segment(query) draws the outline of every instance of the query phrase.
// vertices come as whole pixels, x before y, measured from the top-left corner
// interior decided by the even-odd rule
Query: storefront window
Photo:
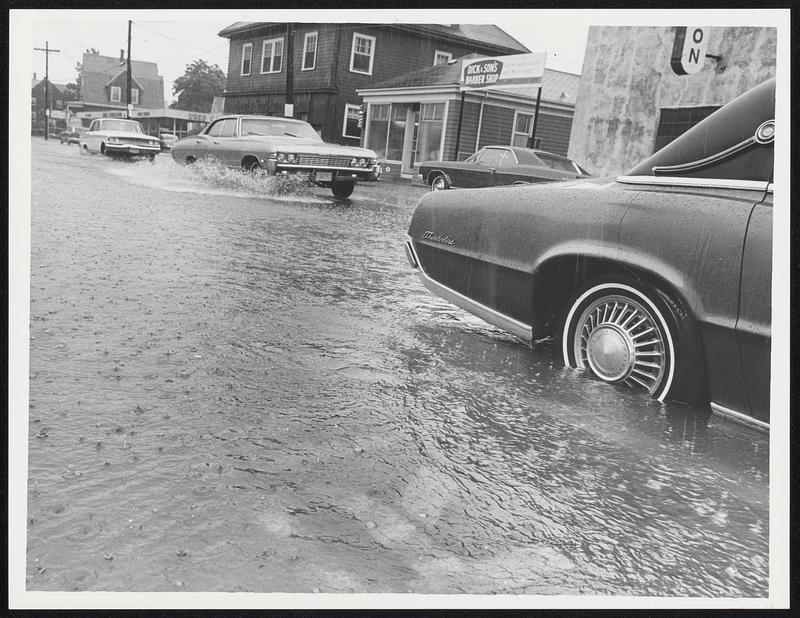
[[[369,129],[366,147],[375,151],[379,158],[386,158],[386,147],[390,114],[390,104],[374,105],[370,105]]]
[[[421,105],[420,112],[419,128],[415,158],[416,162],[441,159],[441,141],[443,129],[444,111],[444,103],[429,103]]]

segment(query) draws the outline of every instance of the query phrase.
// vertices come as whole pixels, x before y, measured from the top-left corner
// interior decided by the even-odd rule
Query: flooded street
[[[189,591],[335,593],[474,593],[765,597],[768,592],[768,436],[676,404],[660,404],[636,393],[605,386],[554,362],[546,346],[533,349],[428,293],[407,263],[401,244],[421,188],[383,183],[359,184],[350,200],[335,201],[326,189],[281,185],[208,166],[180,167],[164,154],[153,163],[116,161],[80,154],[78,147],[32,139],[29,463],[27,529],[27,589],[39,591]]]

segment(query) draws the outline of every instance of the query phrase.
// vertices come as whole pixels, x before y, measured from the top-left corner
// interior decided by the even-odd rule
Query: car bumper
[[[279,175],[302,175],[307,176],[310,182],[324,186],[337,182],[350,181],[365,181],[370,179],[373,173],[372,168],[333,167],[319,167],[279,163],[271,159],[267,161],[267,169],[270,174]]]
[[[134,156],[143,156],[160,153],[161,149],[160,146],[139,145],[131,144],[117,144],[105,143],[105,151],[110,154],[116,154]]]

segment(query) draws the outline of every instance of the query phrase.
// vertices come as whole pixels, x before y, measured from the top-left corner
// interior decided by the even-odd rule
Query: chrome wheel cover
[[[433,181],[430,188],[434,191],[446,190],[446,182],[443,176],[439,175]]]
[[[645,390],[652,395],[662,381],[668,361],[664,337],[651,312],[632,298],[621,295],[609,295],[597,299],[588,304],[577,320],[573,338],[573,349],[576,361],[579,366],[587,367],[602,380],[612,383],[623,383]]]

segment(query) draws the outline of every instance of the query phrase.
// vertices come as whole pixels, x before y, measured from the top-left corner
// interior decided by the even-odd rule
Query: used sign
[[[708,32],[708,28],[700,27],[684,27],[676,27],[675,39],[671,57],[671,66],[674,72],[679,75],[696,74],[702,69],[706,55]]]
[[[476,58],[464,60],[462,65],[461,90],[497,90],[517,92],[534,96],[541,85],[545,64],[546,52],[521,54],[488,58]]]

